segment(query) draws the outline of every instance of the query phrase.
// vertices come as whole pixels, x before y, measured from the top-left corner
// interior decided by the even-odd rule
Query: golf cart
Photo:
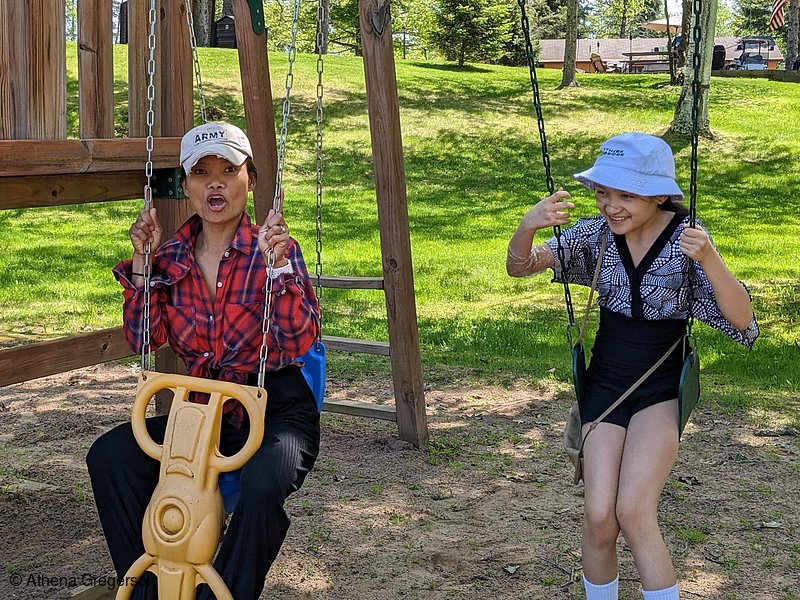
[[[726,68],[736,70],[740,70],[759,71],[768,69],[768,62],[769,52],[775,50],[775,41],[773,37],[769,36],[751,36],[741,38],[737,48],[742,53]]]

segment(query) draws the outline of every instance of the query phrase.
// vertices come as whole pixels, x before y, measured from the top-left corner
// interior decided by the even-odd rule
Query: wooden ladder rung
[[[390,347],[388,342],[375,341],[340,337],[334,336],[323,336],[322,340],[327,349],[331,349],[341,351],[389,356],[390,354]]]
[[[320,283],[323,288],[354,289],[384,289],[384,279],[380,277],[337,276],[323,275],[320,278]],[[316,278],[313,274],[311,277],[312,282],[316,282]]]
[[[369,418],[374,418],[391,421],[396,421],[396,408],[392,405],[379,405],[368,403],[345,400],[325,400],[323,406],[323,410],[329,412]]]

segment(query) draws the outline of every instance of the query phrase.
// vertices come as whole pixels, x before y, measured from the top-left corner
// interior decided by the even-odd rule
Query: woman
[[[283,501],[301,486],[319,451],[319,417],[313,396],[296,362],[315,342],[319,326],[319,308],[298,243],[290,237],[283,214],[271,210],[263,226],[252,225],[245,210],[249,191],[255,187],[256,176],[250,143],[242,129],[226,123],[208,123],[190,130],[181,141],[181,162],[184,173],[183,187],[195,213],[162,245],[162,230],[155,208],[142,211],[129,231],[134,257],[119,263],[113,271],[123,288],[125,337],[134,352],[139,353],[143,344],[142,328],[145,246],[151,245],[150,346],[154,350],[167,341],[186,364],[190,375],[253,385],[257,383],[266,292],[267,254],[274,250],[271,315],[265,382],[268,398],[263,445],[242,469],[240,497],[214,564],[236,600],[258,599],[268,570],[278,553],[290,524]],[[158,480],[159,463],[146,456],[136,443],[128,422],[99,437],[88,453],[87,462],[98,511],[117,574],[120,578],[144,551],[141,536],[143,515]],[[225,404],[220,449],[229,456],[241,448],[249,433],[247,415],[238,401]],[[157,598],[155,578],[148,572],[136,586],[133,598]],[[167,416],[147,419],[149,435],[160,444],[163,440]],[[199,597],[211,597],[207,588]]]
[[[611,138],[603,144],[594,166],[574,177],[594,192],[600,216],[582,219],[561,234],[566,273],[557,258],[558,241],[554,238],[533,248],[533,237],[539,229],[570,224],[571,196],[563,189],[537,203],[524,215],[508,246],[507,269],[510,276],[527,276],[553,268],[555,279],[590,286],[604,238],[606,246],[596,287],[601,320],[586,378],[586,395],[580,410],[584,437],[591,423],[605,411],[685,333],[688,314],[688,258],[695,261],[692,314],[750,348],[759,334],[747,289],[729,272],[703,225],[690,226],[686,209],[678,203],[684,196],[675,180],[674,159],[670,148],[662,139],[641,133],[628,133]],[[674,600],[680,597],[675,572],[657,523],[657,507],[661,492],[677,456],[679,438],[677,397],[682,358],[680,347],[640,386],[587,436],[584,448],[585,499],[582,544],[584,583],[587,600],[616,600],[618,596],[618,570],[616,544],[620,531],[631,549],[640,575],[645,600]]]

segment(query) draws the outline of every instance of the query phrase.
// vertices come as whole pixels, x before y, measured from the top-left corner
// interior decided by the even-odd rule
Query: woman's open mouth
[[[224,209],[227,203],[227,201],[225,197],[221,195],[212,195],[207,198],[207,203],[209,207],[212,211],[220,211]]]

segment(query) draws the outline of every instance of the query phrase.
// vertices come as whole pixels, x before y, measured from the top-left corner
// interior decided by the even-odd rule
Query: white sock
[[[607,584],[599,585],[592,584],[583,576],[583,582],[587,600],[618,600],[618,594],[619,580],[618,576],[613,580]]]
[[[678,584],[676,581],[676,584],[666,589],[649,591],[645,590],[641,590],[644,600],[679,600],[679,591]]]

